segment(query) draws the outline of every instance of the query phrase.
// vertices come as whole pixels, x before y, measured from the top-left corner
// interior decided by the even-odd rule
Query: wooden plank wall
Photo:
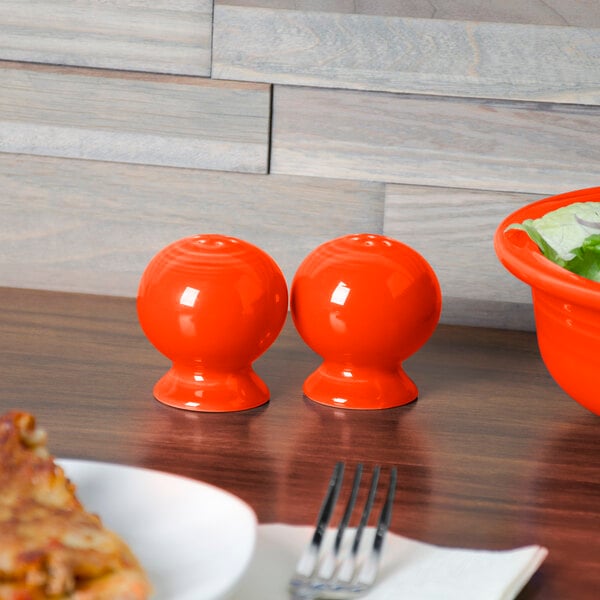
[[[275,258],[286,275],[291,276],[302,258],[323,241],[356,230],[378,231],[382,229],[384,188],[380,183],[186,169],[0,153],[0,187],[3,191],[2,227],[0,244],[2,283],[24,287],[105,293],[127,296],[135,295],[140,275],[150,258],[165,245],[180,238],[202,232],[222,232],[256,243]]]
[[[8,60],[112,69],[183,74],[209,77],[211,69],[212,0],[0,0],[0,45],[3,59]]]
[[[409,3],[386,0],[110,0],[0,0],[0,285],[135,296],[140,275],[151,256],[170,241],[195,233],[214,231],[239,236],[266,249],[280,264],[289,282],[304,256],[320,243],[343,234],[367,231],[395,236],[421,252],[438,273],[444,297],[443,322],[523,329],[534,328],[529,290],[500,267],[491,245],[496,224],[517,206],[548,195],[600,184],[600,3],[590,0],[491,0],[414,0]]]
[[[265,173],[267,169],[268,138],[270,115],[270,91],[268,85],[160,75],[156,77],[137,73],[124,72],[115,77],[113,73],[88,69],[56,68],[50,70],[33,66],[26,69],[5,62],[0,107],[2,130],[0,151],[50,156],[232,171]]]

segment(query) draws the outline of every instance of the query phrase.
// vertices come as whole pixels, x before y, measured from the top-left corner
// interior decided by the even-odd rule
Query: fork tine
[[[360,462],[356,468],[355,474],[352,486],[352,490],[346,506],[345,511],[338,529],[334,546],[336,554],[338,553],[340,548],[344,533],[346,529],[353,511],[360,486],[362,475],[363,466]]]
[[[377,464],[373,470],[368,494],[355,535],[350,553],[343,562],[338,573],[338,580],[346,582],[351,581],[354,575],[357,558],[363,533],[368,521],[375,499],[380,473],[380,468]]]
[[[377,576],[384,538],[389,528],[397,483],[397,467],[391,469],[386,499],[381,511],[375,535],[371,552],[367,558],[358,576],[357,582],[369,586],[373,584]]]
[[[336,535],[332,552],[327,554],[319,571],[319,576],[324,579],[328,579],[332,577],[335,571],[344,534],[353,512],[361,482],[363,467],[362,463],[358,463],[356,468],[351,491],[341,520]]]
[[[381,513],[376,532],[373,547],[374,551],[381,552],[384,537],[389,527],[391,520],[391,514],[396,490],[397,480],[397,467],[392,467],[390,474],[390,479],[385,503],[382,508]]]
[[[367,524],[374,502],[377,489],[380,471],[380,467],[376,465],[373,470],[369,492],[361,518],[352,547],[352,552],[355,556],[358,551],[362,537],[363,531]]]
[[[302,555],[295,570],[300,576],[309,577],[314,571],[318,562],[319,552],[327,526],[330,520],[337,501],[343,479],[345,464],[339,461],[335,466],[328,485],[328,489],[320,509],[316,525],[311,542]]]

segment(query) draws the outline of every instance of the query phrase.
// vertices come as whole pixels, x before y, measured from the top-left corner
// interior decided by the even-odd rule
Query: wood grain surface
[[[0,151],[76,158],[247,172],[267,172],[270,113],[270,88],[265,84],[221,82],[199,78],[25,65],[16,63],[0,63]]]
[[[382,233],[384,190],[382,184],[297,177],[256,175],[5,154],[0,154],[0,187],[3,191],[0,201],[0,281],[5,285],[119,295],[136,296],[140,276],[151,257],[169,242],[198,233],[220,233],[239,237],[257,245],[272,255],[290,282],[302,259],[319,244],[339,235],[363,231]]]
[[[558,193],[597,185],[600,172],[600,107],[590,107],[402,95],[381,93],[285,86],[274,86],[271,172],[425,185],[544,194]]]
[[[138,326],[134,301],[118,298],[0,289],[0,412],[13,408],[33,412],[49,435],[50,449],[58,456],[105,461],[164,470],[215,484],[238,495],[253,507],[261,523],[313,524],[332,465],[336,460],[398,466],[400,482],[391,524],[394,532],[435,544],[470,548],[503,549],[535,543],[548,547],[549,556],[517,600],[592,599],[600,586],[600,540],[595,534],[600,526],[600,420],[567,397],[551,380],[539,357],[534,334],[467,327],[439,326],[431,340],[404,365],[419,387],[419,400],[395,410],[356,412],[320,406],[302,397],[304,379],[320,361],[300,340],[289,320],[281,336],[255,366],[271,390],[270,404],[242,413],[208,414],[181,411],[161,405],[152,398],[152,387],[169,363],[149,345]]]
[[[386,185],[384,233],[409,245],[422,254],[437,274],[443,293],[443,322],[450,323],[530,330],[534,329],[530,287],[509,274],[501,265],[493,250],[493,237],[500,222],[518,208],[541,197],[534,195],[459,189],[393,185]]]
[[[282,10],[216,5],[214,13],[213,42],[213,76],[218,78],[269,82],[273,83],[468,97],[547,101],[599,105],[600,101],[600,63],[597,58],[600,47],[600,29],[591,27],[567,27],[480,22],[473,20],[422,19],[293,10]]]
[[[474,0],[412,0],[408,2],[398,2],[398,0],[215,0],[215,5],[245,6],[244,7],[330,12],[345,14],[353,14],[467,21],[477,21],[515,23],[534,25],[578,26],[583,27],[600,27],[600,5],[594,0],[530,0],[526,2],[519,0],[488,1]]]
[[[210,76],[212,12],[212,0],[48,0],[0,0],[0,59],[79,66],[206,76]]]

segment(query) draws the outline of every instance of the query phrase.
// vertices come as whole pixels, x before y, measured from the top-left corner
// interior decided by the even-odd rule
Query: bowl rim
[[[541,199],[521,207],[503,219],[496,229],[494,236],[494,248],[498,258],[505,268],[516,277],[531,286],[572,302],[600,309],[600,283],[575,274],[547,259],[524,230],[506,230],[511,223],[518,223],[530,218],[538,218],[551,211],[576,202],[595,201],[600,202],[600,187],[593,187],[568,192]]]

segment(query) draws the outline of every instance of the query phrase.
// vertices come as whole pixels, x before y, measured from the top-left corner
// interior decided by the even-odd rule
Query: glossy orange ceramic
[[[441,291],[434,271],[421,255],[407,245],[388,237],[372,234],[356,234],[335,239],[321,245],[308,255],[297,270],[291,286],[291,310],[295,326],[306,343],[323,358],[322,365],[305,380],[303,389],[307,397],[324,405],[352,409],[379,409],[399,406],[415,400],[418,395],[418,388],[403,370],[402,363],[425,343],[437,325],[441,309]]]
[[[288,310],[287,286],[283,274],[273,259],[258,247],[237,238],[215,234],[204,234],[181,239],[162,249],[148,264],[140,281],[137,300],[138,317],[143,330],[151,343],[173,362],[172,367],[154,386],[154,395],[161,403],[187,410],[216,412],[244,410],[264,404],[269,400],[269,389],[252,368],[252,364],[274,341],[282,329]]]
[[[538,218],[549,212],[571,203],[590,201],[600,202],[600,186],[571,192],[544,199],[525,206],[505,218],[496,230],[494,244],[498,258],[508,271],[531,287],[538,344],[542,358],[548,370],[557,383],[568,395],[595,414],[600,414],[600,396],[598,383],[600,374],[600,283],[584,278],[561,267],[544,257],[536,245],[523,230],[505,230],[511,223],[518,223],[530,218]]]

